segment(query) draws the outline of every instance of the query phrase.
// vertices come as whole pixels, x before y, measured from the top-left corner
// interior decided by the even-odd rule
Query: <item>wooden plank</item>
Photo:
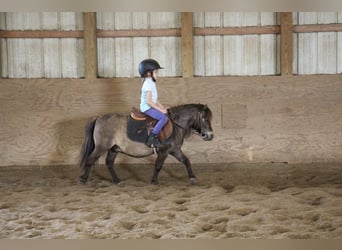
[[[204,28],[194,28],[194,35],[208,35],[206,36],[213,35],[243,35],[264,34],[276,34],[280,33],[280,26],[276,25],[270,25],[266,26],[259,26],[239,27],[226,27],[216,28],[212,27]]]
[[[281,74],[285,76],[292,75],[293,73],[293,35],[292,31],[293,25],[292,13],[290,12],[282,12],[281,14],[280,12],[281,20],[281,56],[280,54],[281,60]]]
[[[342,30],[342,24],[308,24],[304,25],[295,25],[293,28],[293,32],[298,33],[307,33],[326,32],[341,32]]]
[[[24,30],[26,31],[18,30],[14,31],[8,30],[0,30],[0,38],[39,38],[37,39],[44,38],[83,38],[84,34],[83,31],[65,31],[37,30]]]
[[[97,78],[97,46],[96,27],[97,29],[96,22],[96,13],[94,12],[87,12],[83,14],[84,22],[84,51],[85,71],[85,75],[87,79],[92,79]]]
[[[181,37],[182,41],[182,49],[181,47],[182,55],[182,76],[186,78],[191,77],[193,77],[193,71],[194,73],[193,64],[193,46],[194,48],[193,41],[193,14],[190,12],[182,12],[181,16],[182,18],[182,29],[181,27],[182,33]]]
[[[156,37],[177,36],[181,36],[181,29],[177,28],[171,28],[169,29],[157,29],[131,30],[133,29],[125,30],[126,29],[118,30],[98,30],[97,33],[97,37],[101,38],[112,37]]]

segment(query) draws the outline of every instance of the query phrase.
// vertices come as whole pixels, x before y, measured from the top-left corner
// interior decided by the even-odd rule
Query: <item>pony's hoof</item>
[[[191,185],[193,185],[197,183],[199,181],[194,177],[193,177],[189,179]]]
[[[119,187],[123,187],[125,184],[125,182],[124,181],[120,181],[115,184]]]
[[[158,181],[151,181],[151,184],[156,186],[160,184],[159,183]]]
[[[86,185],[87,180],[81,177],[79,179],[79,184],[84,185]]]

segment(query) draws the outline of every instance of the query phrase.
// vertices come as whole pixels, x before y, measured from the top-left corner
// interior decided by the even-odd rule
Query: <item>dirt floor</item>
[[[111,184],[109,174],[104,166],[97,166],[92,172],[87,185],[78,185],[79,168],[75,166],[23,167],[0,167],[0,239],[36,238],[46,239],[85,238],[155,239],[188,238],[258,238],[307,239],[322,238],[331,239],[342,238],[342,164],[320,164],[294,165],[277,163],[275,164],[228,164],[192,165],[199,182],[193,186],[188,182],[185,169],[181,165],[175,164],[166,165],[160,173],[159,186],[149,184],[153,167],[145,165],[121,165],[117,167],[117,174],[126,181],[122,188]]]

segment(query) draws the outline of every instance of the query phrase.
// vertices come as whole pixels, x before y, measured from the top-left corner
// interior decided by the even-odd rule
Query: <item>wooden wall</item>
[[[193,163],[216,162],[222,163],[231,162],[338,162],[342,160],[342,77],[339,75],[293,76],[289,77],[275,76],[253,77],[212,77],[190,78],[160,78],[158,86],[162,102],[171,105],[200,102],[208,104],[214,114],[213,127],[216,136],[212,142],[205,142],[194,136],[184,144],[184,150]],[[130,79],[30,79],[23,80],[15,79],[2,79],[0,85],[0,165],[28,165],[77,164],[79,152],[83,137],[85,122],[89,117],[110,112],[119,112],[128,113],[131,106],[137,106],[139,102],[140,78]],[[153,156],[140,162],[121,155],[118,160],[122,163],[137,162],[141,163],[152,162]],[[170,157],[169,162],[175,162]]]

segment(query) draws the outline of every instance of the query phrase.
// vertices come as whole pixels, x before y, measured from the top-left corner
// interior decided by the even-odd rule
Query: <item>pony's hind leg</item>
[[[86,184],[87,181],[90,173],[91,168],[94,164],[105,151],[102,149],[98,147],[95,148],[95,149],[90,155],[86,161],[84,166],[83,167],[83,173],[79,178],[80,183],[85,184]]]
[[[106,163],[108,170],[109,171],[112,178],[112,182],[119,186],[123,185],[124,183],[117,175],[114,168],[114,162],[118,152],[119,147],[116,145],[115,145],[110,149],[108,150],[106,159]]]
[[[159,184],[158,180],[158,176],[160,171],[161,170],[166,159],[168,155],[168,153],[163,151],[159,150],[157,158],[155,162],[155,167],[153,175],[151,182],[151,184],[157,185]]]

